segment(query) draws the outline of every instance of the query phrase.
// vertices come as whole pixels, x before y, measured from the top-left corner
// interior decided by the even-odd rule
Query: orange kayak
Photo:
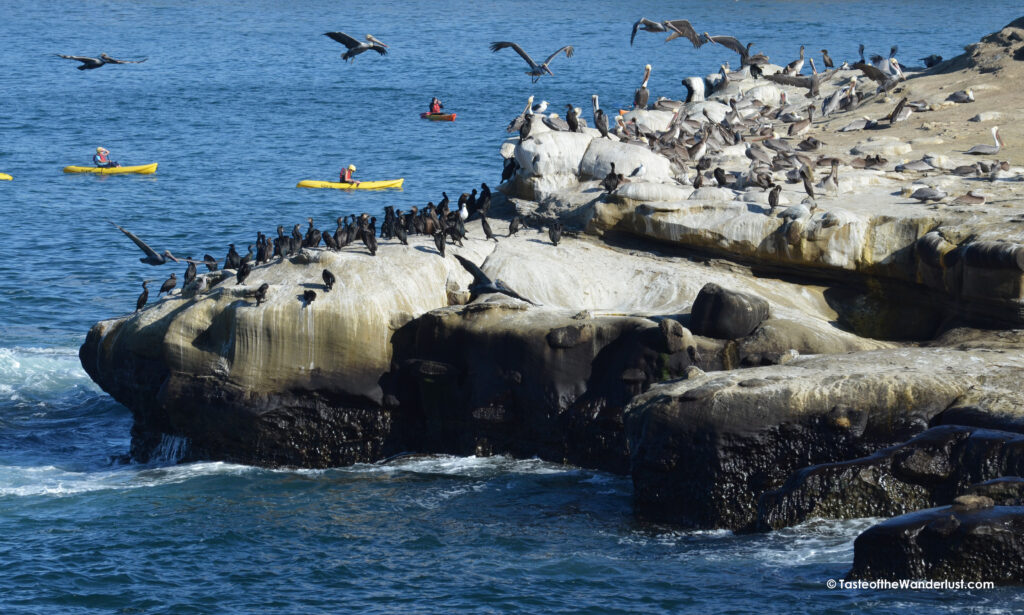
[[[424,112],[419,115],[423,119],[427,119],[433,121],[454,121],[456,117],[456,113],[446,114],[433,114],[428,112]]]

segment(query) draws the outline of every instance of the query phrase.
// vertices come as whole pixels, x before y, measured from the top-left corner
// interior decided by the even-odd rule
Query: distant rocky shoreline
[[[468,221],[469,239],[442,258],[429,236],[409,236],[409,247],[390,241],[373,257],[360,248],[313,248],[254,267],[243,285],[231,270],[199,274],[197,281],[138,312],[94,324],[79,352],[90,378],[133,413],[131,456],[145,462],[168,434],[189,440],[188,459],[215,459],[265,466],[327,467],[377,461],[405,452],[534,457],[632,476],[638,517],[688,527],[770,532],[815,518],[893,517],[858,537],[850,579],[924,578],[1024,584],[1024,243],[1024,108],[1019,94],[998,84],[1024,76],[1024,20],[1018,20],[955,57],[808,127],[821,149],[782,157],[817,159],[805,168],[761,170],[747,140],[728,141],[745,124],[738,98],[778,106],[780,100],[804,100],[801,89],[741,75],[705,102],[656,101],[650,109],[625,113],[623,135],[608,139],[592,128],[572,133],[525,114],[525,137],[506,141],[501,153],[517,171],[493,197],[489,221],[499,241],[486,241],[479,217]],[[661,141],[685,122],[727,135],[704,170]],[[972,172],[964,150],[989,127],[967,124],[967,117],[998,111],[1008,145]],[[470,301],[471,275],[454,259],[456,252],[539,305],[492,293]],[[913,116],[876,132],[838,132],[860,115],[883,116],[902,98],[922,102]],[[821,88],[823,98],[853,83],[857,70],[838,70]],[[810,186],[810,167],[832,165],[837,180]],[[947,95],[968,86],[978,95],[973,103],[946,103]],[[558,219],[569,231],[556,246],[543,229]],[[909,197],[922,187],[947,195],[918,202]],[[507,238],[513,215],[531,227]],[[320,275],[327,268],[338,278],[329,293]],[[627,177],[608,190],[612,164]],[[952,198],[968,192],[985,195],[981,203]],[[252,292],[265,283],[267,301],[256,304]]]

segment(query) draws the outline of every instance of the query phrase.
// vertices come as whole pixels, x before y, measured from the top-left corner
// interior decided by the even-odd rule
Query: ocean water
[[[853,60],[858,42],[883,55],[895,43],[906,65],[934,52],[947,57],[1020,15],[1015,3],[907,2],[492,2],[275,2],[268,0],[99,0],[86,2],[5,0],[0,25],[9,63],[0,74],[0,170],[15,177],[0,184],[0,214],[7,230],[0,244],[0,613],[413,613],[940,612],[996,613],[1024,608],[1018,592],[830,592],[824,583],[850,569],[853,539],[873,521],[813,522],[774,534],[738,537],[726,532],[686,532],[639,523],[632,515],[629,479],[530,460],[422,457],[324,471],[270,470],[216,463],[174,464],[185,443],[168,440],[162,460],[145,466],[127,462],[131,415],[92,384],[79,365],[76,352],[92,322],[131,311],[143,278],[164,279],[172,269],[140,265],[141,253],[106,220],[117,221],[157,248],[180,256],[223,255],[229,242],[244,246],[260,231],[314,217],[323,229],[340,214],[417,205],[499,180],[503,128],[531,94],[559,108],[570,102],[588,110],[590,94],[599,93],[605,109],[628,106],[646,63],[652,63],[651,94],[680,97],[682,77],[738,65],[736,54],[707,46],[699,50],[642,31],[629,47],[630,23],[639,18],[689,18],[699,30],[735,35],[782,64],[796,58],[799,44]],[[329,179],[351,162],[362,179],[406,178],[404,190],[368,194],[295,189],[299,179]],[[65,164],[88,164],[97,144],[125,164],[160,162],[154,176],[63,175]],[[522,61],[509,49],[493,55],[486,46],[492,40],[514,40],[538,58],[565,44],[575,44],[576,56],[552,61],[553,75],[531,84]],[[341,46],[321,35],[330,30],[373,34],[392,46],[388,57],[362,55],[349,65],[340,61]],[[102,52],[147,63],[81,71],[53,54],[96,55]],[[434,95],[459,116],[455,123],[428,123],[417,118]]]

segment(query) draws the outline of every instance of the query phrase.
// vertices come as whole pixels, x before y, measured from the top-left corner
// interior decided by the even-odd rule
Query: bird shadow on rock
[[[321,283],[310,283],[308,282],[300,284],[301,287],[304,288],[322,291],[324,292],[328,292],[325,285]],[[300,299],[304,297],[300,294],[298,295]]]
[[[440,255],[437,249],[425,246],[415,246],[414,249],[423,253]]]
[[[539,239],[529,239],[526,241],[545,245],[550,245],[551,243],[550,241],[546,241]]]

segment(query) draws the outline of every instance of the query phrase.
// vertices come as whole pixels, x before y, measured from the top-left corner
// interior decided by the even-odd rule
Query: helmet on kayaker
[[[357,170],[355,165],[350,164],[347,168],[351,171],[355,171]]]
[[[96,150],[99,153],[109,153],[109,150],[101,146],[99,147],[97,147]]]

